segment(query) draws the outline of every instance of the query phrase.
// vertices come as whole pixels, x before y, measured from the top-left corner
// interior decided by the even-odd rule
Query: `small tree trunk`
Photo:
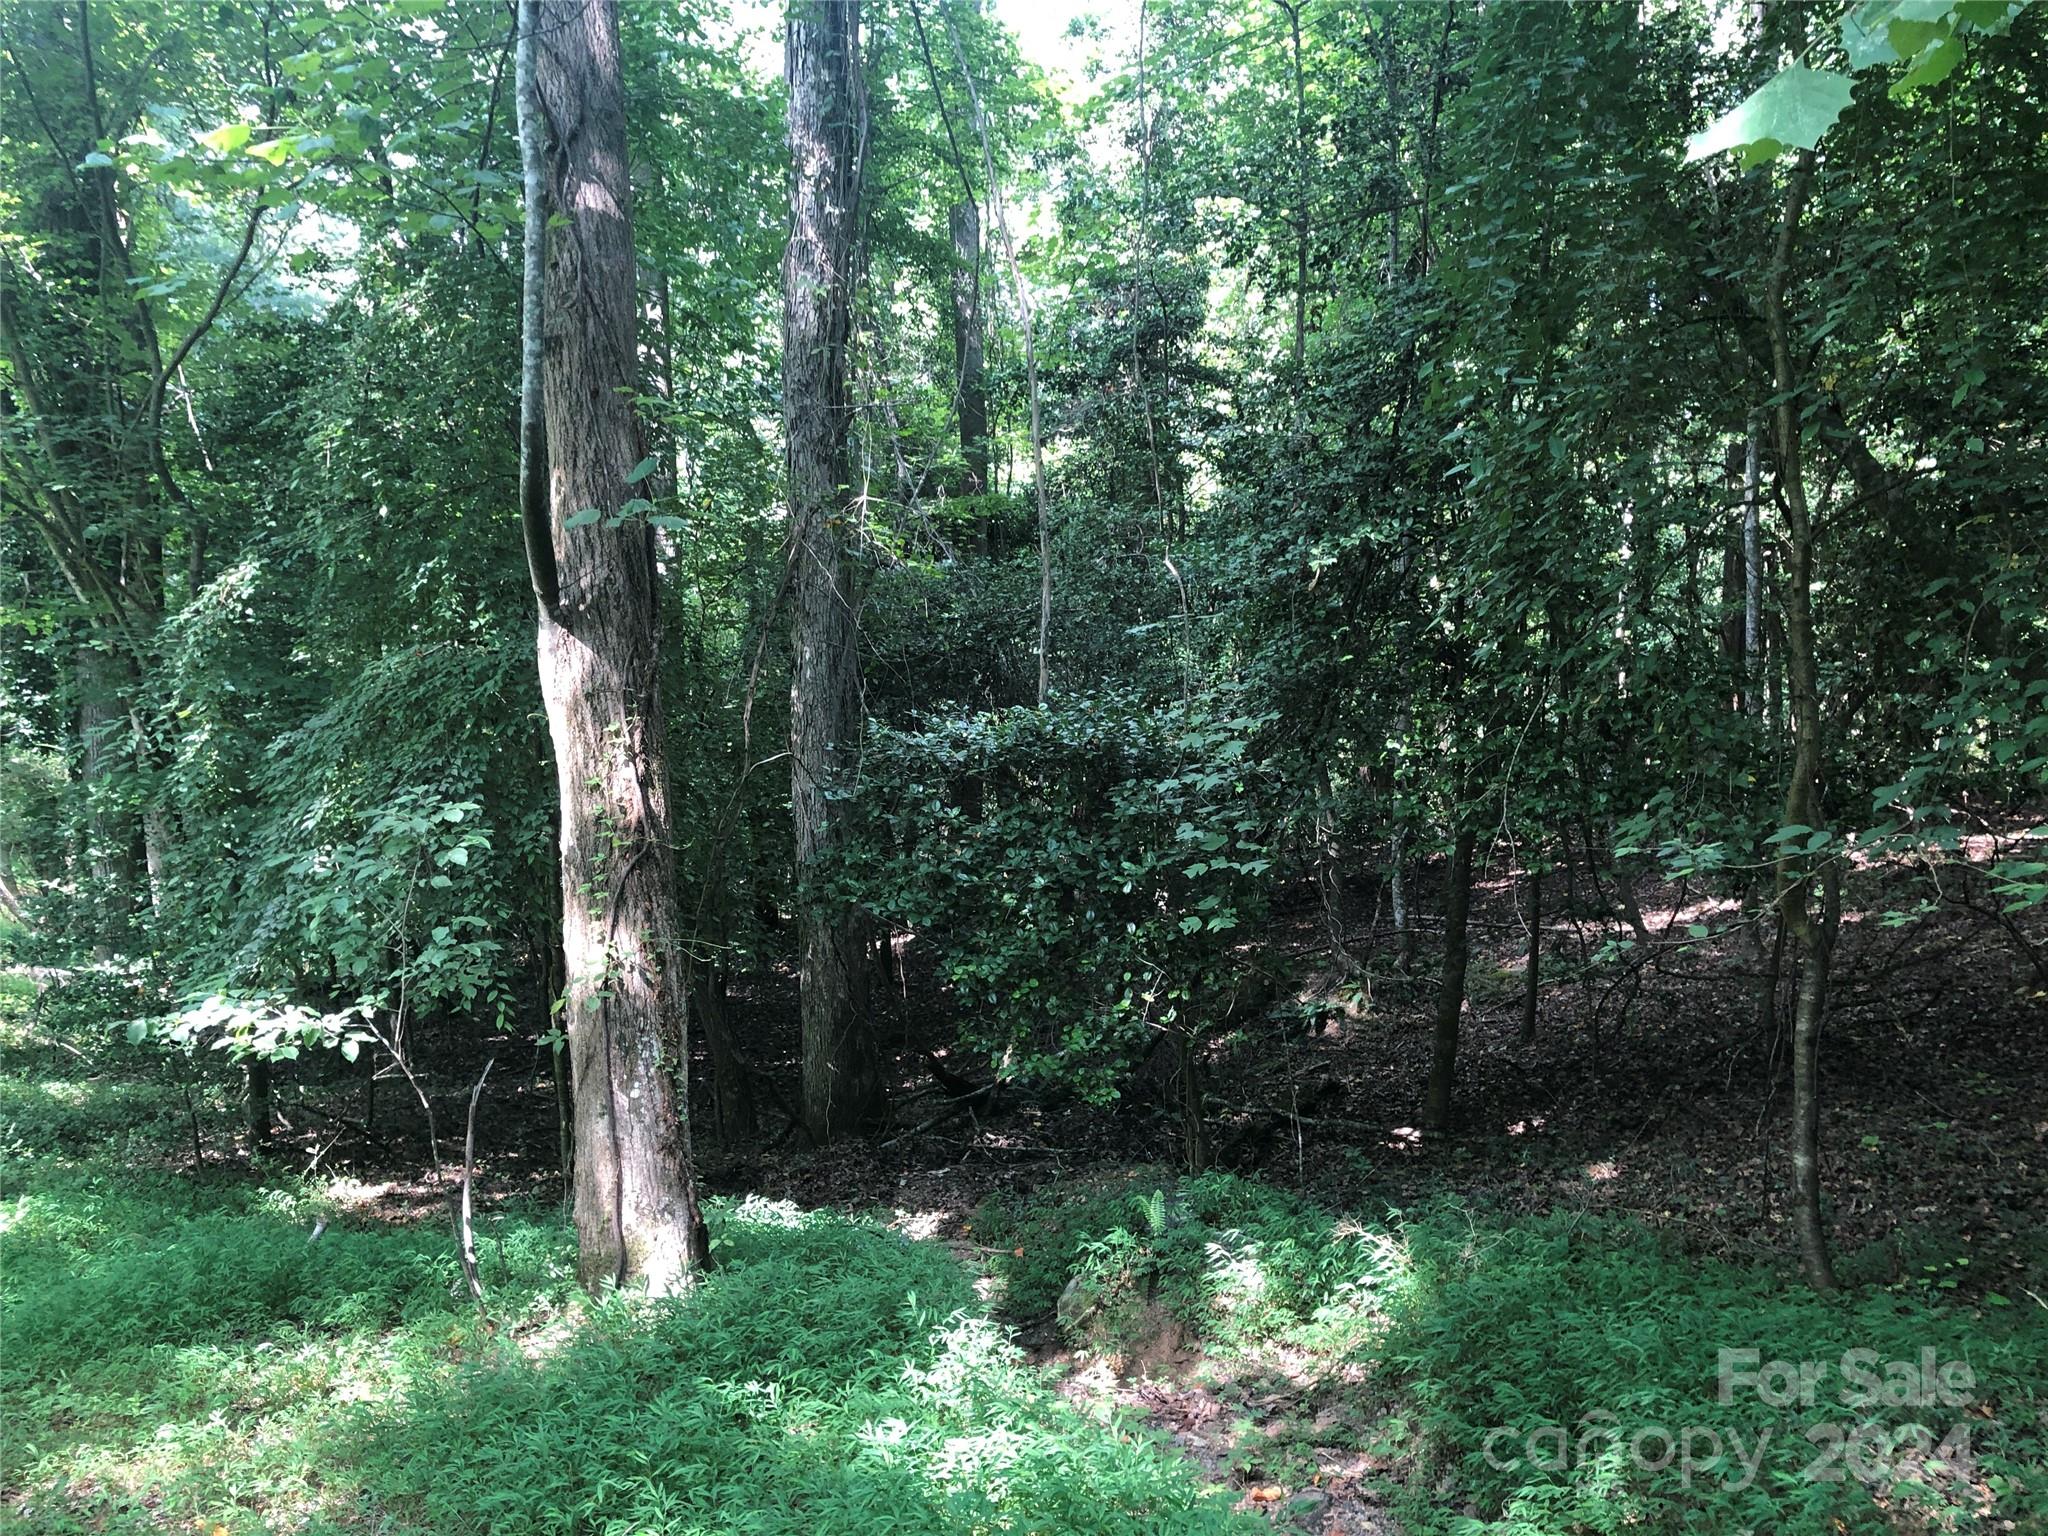
[[[715,1109],[721,1142],[728,1148],[750,1140],[756,1132],[756,1118],[751,1075],[733,1036],[727,1007],[726,976],[722,967],[708,966],[698,972],[693,982],[692,995],[697,1016],[701,1023],[712,1068],[712,1081]]]
[[[1206,1171],[1210,1162],[1205,1113],[1205,1097],[1195,1033],[1192,1028],[1179,1028],[1175,1035],[1184,1152],[1189,1170],[1196,1173]]]
[[[1390,853],[1392,868],[1390,883],[1390,905],[1396,943],[1395,967],[1403,976],[1413,971],[1415,948],[1407,865],[1407,841],[1405,829],[1397,826],[1391,838]]]
[[[1823,744],[1812,598],[1816,547],[1815,531],[1803,478],[1797,374],[1794,363],[1792,325],[1785,298],[1800,222],[1815,174],[1815,155],[1810,149],[1800,155],[1789,180],[1776,250],[1767,284],[1765,310],[1773,351],[1779,474],[1787,526],[1787,563],[1783,607],[1786,677],[1791,709],[1792,754],[1783,815],[1785,825],[1823,831],[1824,811],[1820,798]],[[1794,950],[1799,968],[1793,1027],[1793,1097],[1790,1159],[1795,1223],[1803,1267],[1815,1290],[1836,1289],[1820,1206],[1818,1061],[1839,897],[1833,848],[1820,851],[1818,862],[1794,840],[1779,844],[1776,873],[1779,924]]]
[[[1523,1045],[1532,1045],[1536,1042],[1537,1033],[1542,945],[1542,897],[1543,875],[1541,869],[1532,871],[1529,880],[1529,898],[1528,919],[1530,931],[1528,953],[1522,1002],[1520,1040]]]
[[[988,189],[1010,277],[1024,339],[1029,428],[1034,468],[1040,584],[1037,659],[1036,702],[1043,709],[1049,695],[1049,653],[1052,607],[1052,586],[1048,487],[1044,458],[1042,404],[1033,307],[1002,206],[987,118],[958,33],[953,38],[956,59],[966,86],[982,150]]]
[[[93,879],[94,959],[110,961],[127,932],[126,915],[132,910],[134,829],[131,821],[110,802],[108,785],[119,754],[117,733],[127,730],[126,669],[122,657],[94,642],[79,650],[77,661],[77,726],[81,748],[81,777],[87,800],[85,863]]]
[[[1763,585],[1760,531],[1760,466],[1763,423],[1760,414],[1751,415],[1745,455],[1742,548],[1744,583],[1743,644],[1745,716],[1755,722],[1761,708],[1760,685],[1763,657],[1762,601]]]
[[[252,1161],[260,1158],[268,1147],[274,1131],[274,1116],[271,1063],[267,1058],[252,1055],[246,1062],[247,1122]]]
[[[1475,834],[1471,828],[1461,828],[1456,835],[1451,863],[1446,907],[1443,967],[1437,1003],[1431,1068],[1425,1097],[1423,1128],[1442,1132],[1449,1124],[1468,965],[1467,931]]]

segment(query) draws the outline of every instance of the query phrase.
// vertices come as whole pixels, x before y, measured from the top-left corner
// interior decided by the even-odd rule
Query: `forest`
[[[0,1531],[228,1536],[1082,1536],[1551,1536],[2048,1534],[2048,6],[1984,0],[0,0]]]

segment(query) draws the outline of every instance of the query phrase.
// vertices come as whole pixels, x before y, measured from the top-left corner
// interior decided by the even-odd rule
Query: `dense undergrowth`
[[[1301,1489],[1317,1477],[1309,1448],[1344,1447],[1367,1459],[1411,1536],[1577,1536],[1578,1532],[2048,1530],[2048,1336],[2038,1299],[1898,1284],[1822,1299],[1770,1269],[1700,1261],[1666,1235],[1598,1216],[1511,1216],[1476,1200],[1341,1216],[1269,1187],[1223,1174],[1073,1181],[974,1212],[969,1234],[992,1257],[988,1301],[951,1250],[874,1221],[746,1199],[714,1211],[715,1272],[682,1304],[590,1303],[575,1288],[573,1235],[551,1206],[491,1211],[479,1233],[488,1305],[468,1304],[443,1219],[389,1220],[345,1199],[346,1187],[221,1164],[179,1172],[189,1120],[184,1082],[140,1054],[92,1050],[91,1000],[48,992],[31,1029],[19,987],[0,997],[8,1070],[0,1079],[0,1373],[8,1430],[3,1522],[17,1531],[591,1532],[1225,1532],[1249,1520],[1239,1496],[1131,1420],[1090,1418],[1011,1342],[1009,1328],[1053,1317],[1078,1348],[1114,1354],[1165,1321],[1183,1341],[1175,1366],[1193,1380],[1289,1382],[1285,1408],[1244,1431],[1237,1464]],[[1777,1402],[1768,1361],[1818,1365],[1810,1401]],[[196,1101],[218,1146],[217,1086],[198,1076]],[[1721,1387],[1725,1350],[1763,1376]]]
[[[1211,1376],[1280,1371],[1308,1390],[1298,1413],[1373,1453],[1405,1487],[1397,1506],[1409,1530],[1455,1536],[1565,1536],[1570,1533],[2048,1529],[2048,1331],[2038,1299],[1987,1294],[1979,1304],[1934,1300],[1916,1283],[1819,1297],[1771,1269],[1699,1260],[1670,1237],[1625,1221],[1572,1214],[1510,1218],[1449,1199],[1367,1221],[1342,1219],[1266,1187],[1215,1173],[1181,1181],[1132,1177],[982,1210],[975,1225],[1020,1316],[1053,1312],[1070,1339],[1115,1351],[1165,1320],[1203,1344]],[[1266,1441],[1313,1439],[1301,1422],[1266,1427]],[[1806,1366],[1808,1379],[1780,1380],[1769,1362]]]
[[[280,1176],[174,1173],[184,1105],[174,1083],[95,1072],[70,1080],[17,1074],[72,1058],[22,1029],[23,997],[8,994],[9,1073],[0,1096],[0,1385],[9,1422],[4,1523],[38,1533],[142,1531],[627,1532],[1222,1532],[1237,1519],[1186,1463],[1133,1426],[1091,1423],[1062,1402],[976,1304],[969,1275],[948,1250],[860,1220],[751,1201],[715,1213],[716,1271],[682,1304],[587,1303],[575,1290],[573,1234],[552,1208],[488,1216],[481,1237],[488,1306],[468,1305],[445,1223],[375,1220],[338,1205],[327,1185]],[[155,1168],[110,1128],[123,1119],[159,1140]]]

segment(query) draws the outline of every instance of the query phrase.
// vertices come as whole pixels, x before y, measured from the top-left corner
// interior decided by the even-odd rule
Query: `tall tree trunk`
[[[1468,966],[1467,932],[1475,832],[1464,826],[1456,833],[1446,896],[1445,943],[1434,1029],[1432,1060],[1425,1097],[1423,1126],[1435,1132],[1449,1127]]]
[[[1786,295],[1802,215],[1815,175],[1815,155],[1802,151],[1790,176],[1774,259],[1767,282],[1765,307],[1773,354],[1778,471],[1787,525],[1787,561],[1783,611],[1793,747],[1783,814],[1783,824],[1823,832],[1824,811],[1819,794],[1823,747],[1812,595],[1815,567],[1815,533],[1803,476],[1798,376],[1793,358],[1793,335]],[[1820,1207],[1819,1097],[1818,1060],[1839,902],[1832,848],[1815,858],[1800,851],[1802,836],[1779,844],[1776,874],[1778,919],[1793,948],[1799,970],[1793,1021],[1793,1090],[1790,1158],[1795,1229],[1808,1282],[1823,1292],[1837,1288]]]
[[[1760,414],[1753,414],[1749,424],[1745,456],[1742,549],[1744,579],[1743,648],[1744,676],[1744,714],[1756,722],[1761,706],[1759,687],[1762,663],[1762,600],[1763,582],[1760,533],[1760,466],[1763,423]]]
[[[981,307],[981,249],[979,209],[973,200],[963,199],[954,203],[949,214],[953,249],[952,312],[958,398],[959,438],[965,470],[961,491],[968,496],[981,496],[989,490],[989,427]],[[994,553],[992,523],[984,511],[979,523],[983,555]]]
[[[542,123],[549,132],[546,169],[551,195],[528,202],[527,360],[536,334],[533,258],[545,214],[560,220],[547,253],[539,391],[544,406],[551,514],[529,550],[539,605],[538,662],[558,773],[566,1017],[574,1091],[574,1204],[582,1282],[671,1293],[686,1284],[709,1251],[694,1188],[688,1119],[685,981],[675,915],[666,751],[658,672],[657,576],[651,527],[643,521],[578,518],[588,508],[610,515],[633,493],[628,480],[644,450],[629,398],[637,383],[636,294],[617,0],[524,0],[519,48],[522,147],[531,195]],[[523,434],[523,490],[536,476],[531,434]]]
[[[854,238],[865,135],[859,99],[859,0],[800,0],[787,21],[788,136],[792,159],[791,232],[783,262],[784,318],[783,382],[794,599],[790,742],[797,873],[800,881],[834,844],[839,816],[825,792],[834,776],[850,768],[860,726],[857,617],[844,531],[849,517],[847,451],[850,411],[846,377]],[[866,954],[855,914],[806,894],[800,916],[803,1113],[808,1134],[821,1145],[876,1117],[883,1104],[883,1083],[866,1008]]]
[[[1307,157],[1304,65],[1303,61],[1300,0],[1276,0],[1290,24],[1294,104],[1294,157],[1295,204],[1293,221],[1296,247],[1296,268],[1292,360],[1300,390],[1299,375],[1305,360],[1306,316],[1309,263],[1310,225],[1307,195]]]
[[[983,156],[987,188],[1010,279],[1024,341],[1029,430],[1034,469],[1040,585],[1037,656],[1036,703],[1043,709],[1049,696],[1049,652],[1052,609],[1052,584],[1048,490],[1044,459],[1042,405],[1033,304],[1024,280],[1002,202],[987,117],[957,31],[952,38],[955,58],[969,94],[970,105]],[[1142,49],[1142,14],[1139,29]]]

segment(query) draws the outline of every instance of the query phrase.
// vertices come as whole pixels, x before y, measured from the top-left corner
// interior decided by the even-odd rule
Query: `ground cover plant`
[[[2048,8],[2023,0],[1414,0],[211,0],[0,0],[0,1522],[25,1531],[604,1534],[1298,1529],[1310,1536],[2028,1532],[2047,1529],[2048,1149]]]

